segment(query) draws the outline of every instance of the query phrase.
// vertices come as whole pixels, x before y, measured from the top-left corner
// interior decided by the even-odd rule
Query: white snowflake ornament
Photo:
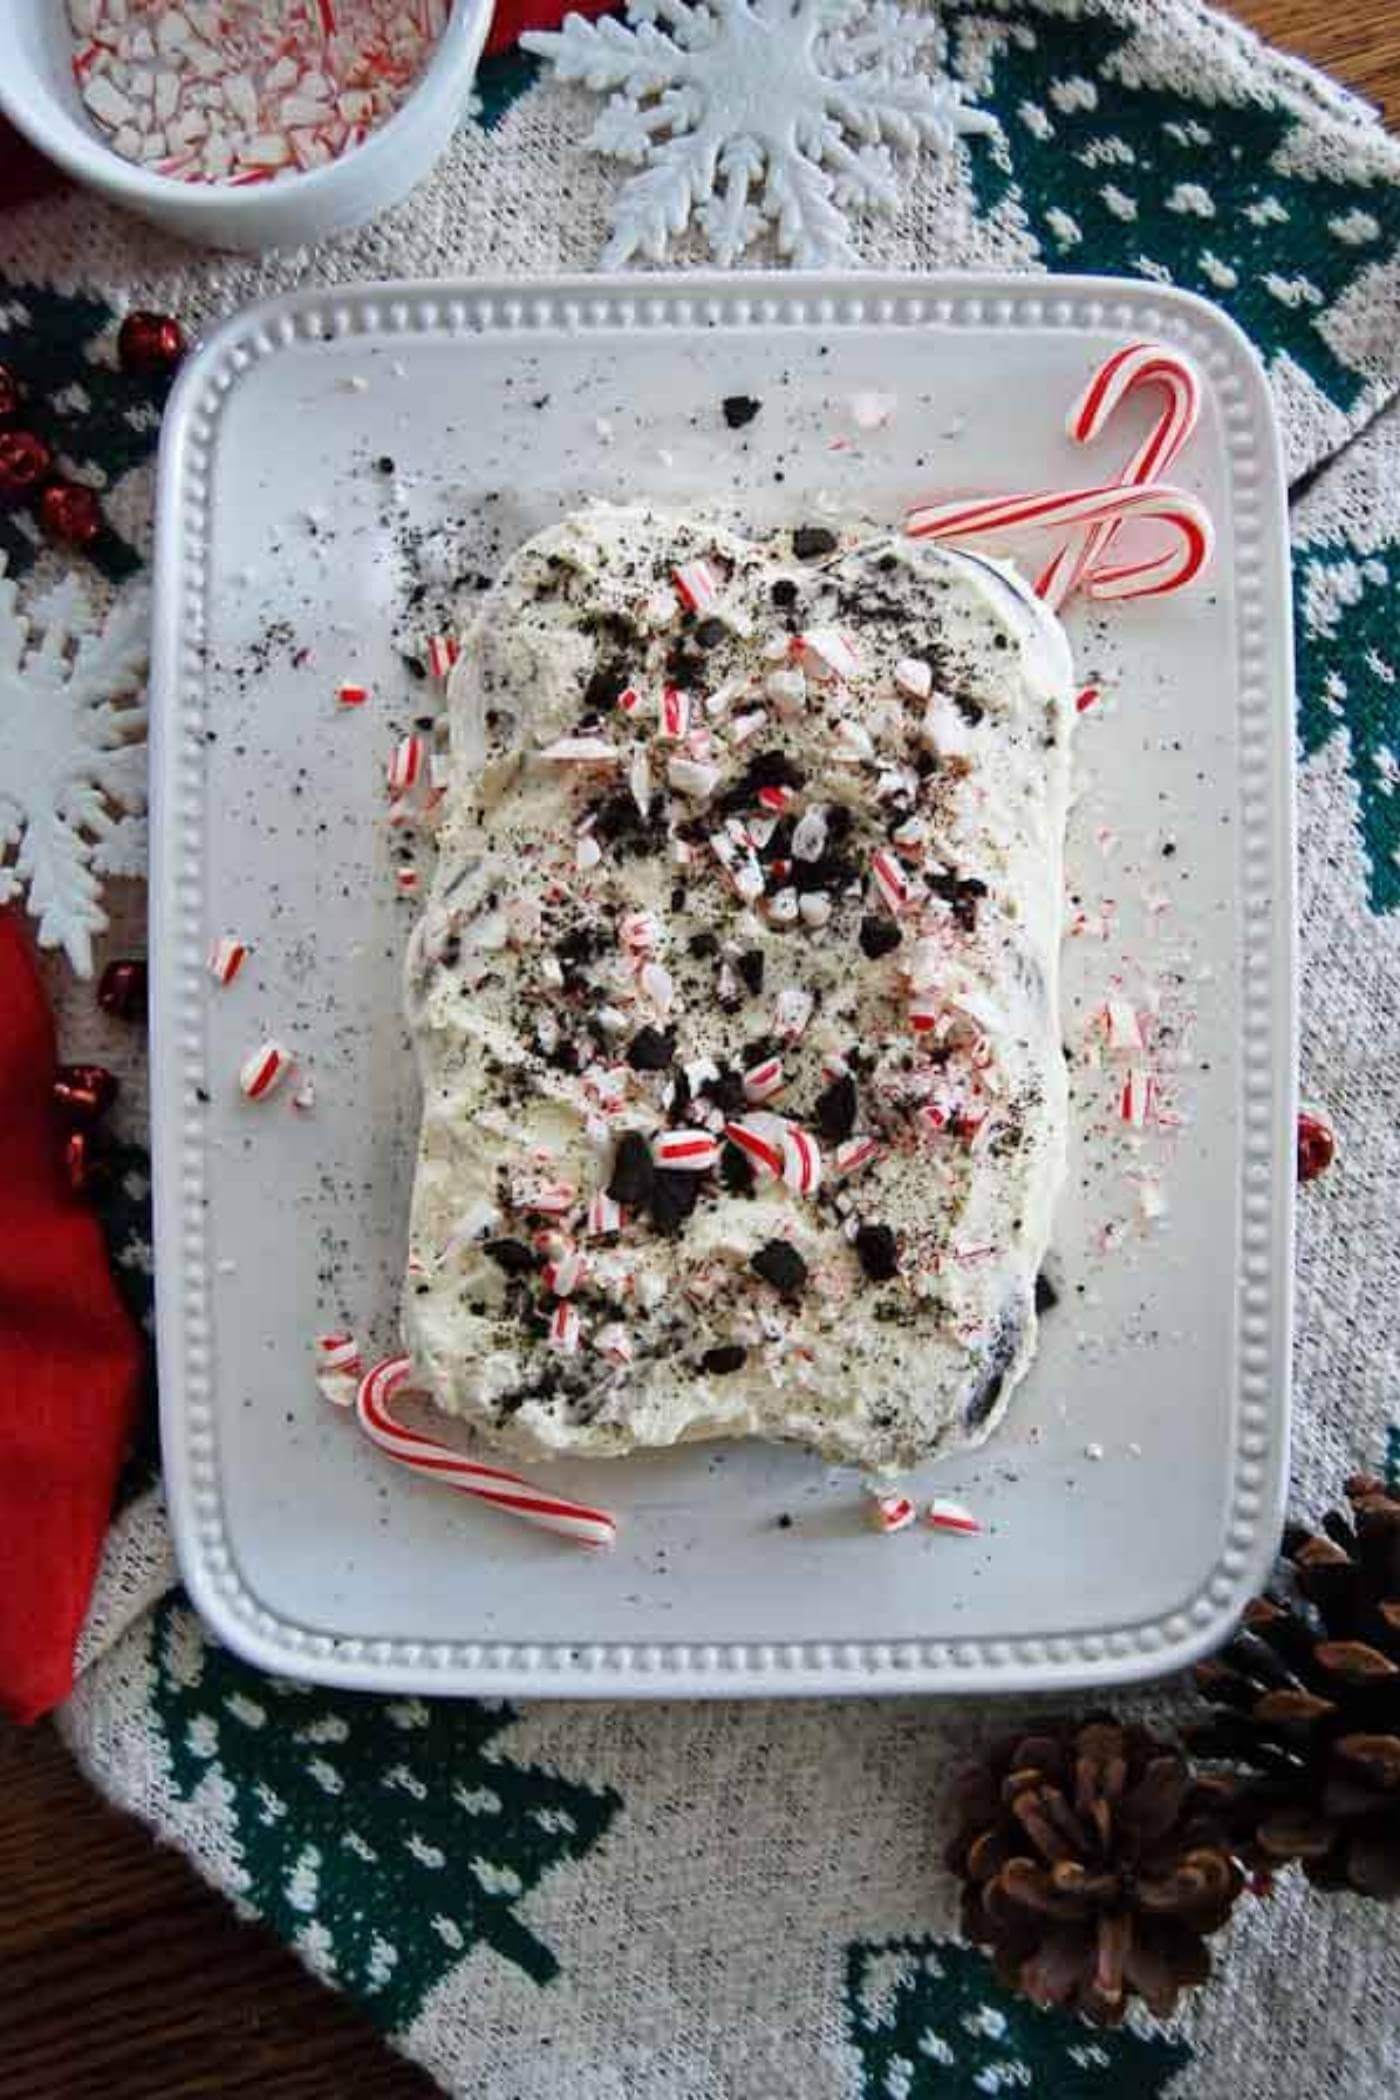
[[[718,263],[731,266],[772,221],[779,250],[802,268],[858,262],[845,212],[851,205],[893,210],[899,201],[893,148],[911,153],[924,143],[949,151],[958,134],[993,130],[992,119],[963,105],[960,88],[935,69],[942,39],[936,21],[880,0],[630,0],[627,25],[609,16],[593,24],[570,14],[559,32],[527,33],[524,48],[554,61],[559,77],[612,95],[587,141],[594,150],[639,166],[617,195],[603,267],[619,267],[638,255],[657,262],[694,218]]]
[[[20,615],[16,586],[0,557],[0,905],[26,890],[41,947],[62,947],[79,976],[92,974],[92,936],[108,924],[101,902],[101,875],[143,876],[146,864],[144,705],[141,698],[148,654],[149,616],[144,593],[130,592],[98,627],[82,585],[70,577]]]

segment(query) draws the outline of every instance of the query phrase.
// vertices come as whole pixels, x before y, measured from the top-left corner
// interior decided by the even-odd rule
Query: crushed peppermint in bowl
[[[9,0],[0,11],[0,107],[37,147],[76,178],[178,235],[210,245],[251,250],[307,242],[357,224],[404,194],[433,164],[463,112],[491,13],[490,0]]]

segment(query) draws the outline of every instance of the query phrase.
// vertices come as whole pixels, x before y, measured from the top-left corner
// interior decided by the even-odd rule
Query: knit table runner
[[[259,1916],[463,2100],[878,2100],[1015,2093],[1287,2100],[1319,2091],[1365,2100],[1396,2090],[1397,1913],[1287,1877],[1271,1901],[1243,1904],[1216,1946],[1216,1975],[1165,2028],[1139,2017],[1108,2034],[1010,1997],[957,1935],[955,1887],[942,1865],[950,1771],[1009,1715],[927,1702],[539,1706],[344,1697],[264,1679],[207,1639],[177,1588],[151,1445],[131,1465],[61,1726],[93,1783],[177,1845],[242,1911]],[[1340,1164],[1301,1200],[1294,1513],[1315,1519],[1354,1468],[1399,1464],[1400,1074],[1400,151],[1367,108],[1188,0],[955,0],[944,8],[952,65],[998,127],[908,171],[893,216],[852,212],[854,246],[871,265],[1111,271],[1184,284],[1222,302],[1259,345],[1277,395],[1294,493],[1303,953],[1303,1085],[1338,1125]],[[48,344],[58,372],[129,303],[179,314],[191,330],[292,283],[589,267],[604,247],[618,171],[582,149],[597,103],[513,53],[483,74],[481,104],[428,184],[363,232],[310,253],[239,262],[175,248],[81,194],[42,199],[0,218],[0,330]],[[54,960],[49,973],[66,1056],[94,1056],[124,1072],[126,1150],[112,1203],[120,1271],[138,1301],[148,1283],[140,1037],[99,1015],[91,991]],[[144,559],[150,544],[149,439],[96,410],[81,421],[121,536]],[[97,957],[142,950],[140,885],[110,884],[116,920]],[[58,562],[13,534],[7,548],[25,596],[52,587]],[[1154,1704],[1180,1714],[1191,1694],[1167,1685]]]

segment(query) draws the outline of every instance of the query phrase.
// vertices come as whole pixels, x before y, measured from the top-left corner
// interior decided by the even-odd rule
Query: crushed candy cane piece
[[[816,1140],[796,1126],[789,1126],[783,1134],[783,1179],[797,1194],[814,1196],[820,1188],[822,1176],[822,1158]]]
[[[779,992],[774,1006],[774,1025],[777,1033],[786,1040],[794,1041],[801,1037],[809,1023],[814,1006],[813,995],[802,986],[784,986]]]
[[[784,1160],[782,1145],[783,1125],[777,1117],[766,1117],[761,1124],[757,1118],[726,1121],[723,1134],[755,1165],[773,1179],[782,1179]]]
[[[829,827],[827,813],[824,807],[816,806],[805,811],[794,827],[792,837],[792,851],[794,858],[805,863],[819,860],[826,851]]]
[[[587,1266],[584,1256],[575,1249],[559,1255],[557,1259],[546,1263],[542,1272],[542,1280],[546,1289],[561,1299],[571,1297],[585,1277]]]
[[[387,773],[389,792],[396,798],[409,792],[416,784],[422,773],[426,749],[423,738],[414,732],[400,739],[389,762]]]
[[[757,1104],[771,1098],[782,1089],[785,1082],[782,1061],[775,1055],[746,1070],[742,1077],[742,1088],[747,1101]]]
[[[719,585],[714,571],[703,559],[679,566],[673,571],[672,580],[676,593],[685,609],[693,613],[702,614],[714,611],[719,602]]]
[[[691,725],[691,703],[689,694],[682,689],[669,684],[663,689],[660,713],[660,734],[670,740],[680,740],[686,737]]]
[[[932,668],[927,661],[912,657],[906,657],[899,660],[894,667],[893,678],[896,687],[908,696],[919,699],[927,699],[932,689]]]
[[[313,1082],[307,1077],[299,1086],[291,1097],[293,1108],[302,1113],[309,1113],[316,1105],[316,1090]]]
[[[401,894],[409,895],[416,894],[420,886],[420,878],[417,868],[403,864],[395,870],[396,887]]]
[[[551,1317],[547,1339],[549,1347],[558,1353],[570,1355],[576,1353],[580,1344],[581,1324],[579,1312],[571,1302],[565,1300],[556,1307]]]
[[[663,929],[660,919],[651,911],[639,909],[624,914],[619,923],[619,937],[625,947],[637,953],[650,953],[660,945],[663,937]]]
[[[604,1190],[598,1190],[590,1199],[586,1216],[586,1232],[592,1236],[605,1236],[619,1231],[624,1221],[624,1213],[621,1205]]]
[[[592,1339],[593,1348],[613,1363],[624,1364],[632,1360],[634,1353],[634,1345],[626,1327],[619,1322],[608,1322],[597,1329]]]
[[[792,719],[805,704],[807,687],[806,676],[800,667],[786,667],[773,670],[765,679],[764,689],[779,715],[785,719]]]
[[[1154,1075],[1139,1067],[1134,1067],[1126,1073],[1119,1093],[1118,1110],[1120,1119],[1131,1127],[1142,1128],[1151,1120],[1157,1104],[1158,1082]]]
[[[883,1150],[880,1141],[872,1136],[863,1135],[853,1137],[838,1146],[832,1157],[831,1166],[833,1173],[841,1178],[848,1177],[871,1163]]]
[[[343,708],[352,709],[365,705],[370,696],[368,687],[359,683],[344,680],[337,688],[336,696],[338,704]]]
[[[692,800],[708,800],[717,786],[721,775],[720,766],[687,757],[671,758],[667,767],[668,783],[681,794]]]
[[[962,1535],[978,1535],[984,1530],[981,1521],[965,1506],[949,1498],[934,1498],[928,1506],[924,1522],[932,1529]]]
[[[352,1373],[358,1375],[362,1367],[361,1349],[352,1334],[333,1333],[316,1336],[313,1343],[317,1356],[318,1368],[324,1372]]]
[[[207,960],[208,973],[223,987],[230,985],[237,976],[250,951],[246,943],[234,936],[226,935],[216,939],[211,946]]]
[[[905,870],[895,855],[884,848],[879,848],[871,856],[871,874],[881,899],[892,914],[898,915],[904,908],[909,898],[909,882]]]
[[[691,1172],[708,1171],[718,1163],[719,1143],[710,1132],[699,1129],[680,1129],[661,1133],[653,1140],[652,1151],[656,1164],[666,1168]]]
[[[539,752],[539,757],[545,762],[584,765],[612,765],[618,763],[621,753],[608,739],[595,735],[561,736]]]
[[[623,713],[629,716],[634,715],[642,708],[643,696],[639,689],[629,685],[619,693],[616,704]]]
[[[1130,1002],[1118,997],[1109,997],[1099,1012],[1098,1021],[1109,1051],[1133,1053],[1140,1052],[1145,1048],[1145,1039],[1139,1015]]]
[[[877,1493],[870,1497],[867,1506],[869,1520],[876,1530],[884,1534],[893,1534],[912,1526],[916,1517],[916,1506],[910,1498],[900,1493]]]
[[[850,399],[850,414],[855,427],[864,432],[871,432],[885,426],[893,416],[898,398],[892,394],[875,390],[862,390],[855,393]]]
[[[548,1216],[565,1216],[573,1207],[577,1194],[575,1185],[563,1181],[544,1185],[517,1187],[512,1193],[512,1199],[515,1207],[525,1212]]]
[[[458,661],[460,653],[460,644],[454,635],[436,634],[428,638],[426,645],[426,653],[429,671],[432,676],[439,679],[445,679]]]
[[[267,1098],[285,1079],[294,1061],[291,1052],[274,1039],[268,1039],[246,1058],[240,1068],[239,1085],[245,1097],[254,1101]]]
[[[876,753],[873,739],[866,725],[850,717],[843,717],[836,726],[833,738],[833,755],[838,761],[855,763],[872,761]]]
[[[662,964],[654,960],[645,962],[638,974],[638,985],[643,994],[662,1016],[669,1012],[674,1002],[675,990],[674,980],[669,970]]]
[[[835,628],[819,627],[803,631],[796,640],[799,654],[805,668],[820,679],[841,678],[849,680],[859,677],[862,670],[861,658],[850,636]]]

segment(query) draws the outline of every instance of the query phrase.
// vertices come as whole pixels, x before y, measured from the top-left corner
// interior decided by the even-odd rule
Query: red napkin
[[[62,1135],[51,1100],[56,1056],[52,1021],[20,922],[14,912],[0,912],[0,1274],[0,1705],[19,1721],[31,1721],[60,1701],[71,1687],[74,1644],[83,1620],[119,1469],[134,1422],[140,1387],[141,1349],[136,1331],[116,1295],[98,1222],[86,1204],[67,1188],[62,1161]]]
[[[549,30],[558,28],[567,13],[577,13],[587,18],[594,18],[617,10],[618,0],[499,0],[485,46],[486,56],[494,55],[512,46],[526,30]]]

